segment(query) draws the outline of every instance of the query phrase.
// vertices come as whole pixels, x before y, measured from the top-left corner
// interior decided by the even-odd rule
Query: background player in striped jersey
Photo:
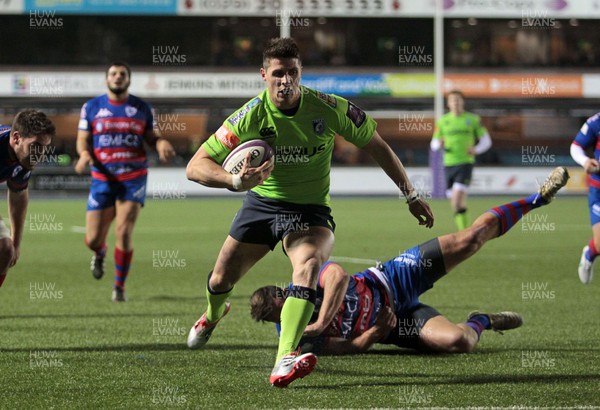
[[[0,125],[0,182],[6,182],[8,189],[7,197],[9,217],[11,225],[10,232],[0,217],[0,285],[1,287],[8,273],[8,269],[16,264],[19,258],[23,232],[29,199],[28,192],[28,181],[37,162],[43,160],[44,148],[49,146],[55,134],[55,127],[43,112],[32,110],[26,110],[18,113],[13,120],[12,127]]]
[[[303,351],[328,354],[348,354],[364,352],[375,343],[393,344],[397,346],[427,351],[454,353],[472,351],[478,342],[483,329],[492,329],[500,331],[519,327],[522,323],[521,315],[513,312],[504,312],[493,314],[471,313],[466,322],[454,324],[433,308],[419,302],[419,296],[431,288],[435,282],[459,264],[472,256],[488,241],[504,234],[528,212],[549,203],[557,191],[567,183],[568,175],[566,169],[559,167],[553,171],[538,192],[526,198],[491,209],[477,218],[470,227],[456,233],[444,235],[408,250],[399,256],[382,264],[351,276],[338,264],[330,262],[322,266],[319,277],[317,301],[314,314],[300,342]],[[271,285],[256,290],[251,297],[251,314],[254,319],[279,323],[281,310],[288,291]]]
[[[229,117],[223,124],[201,147],[189,163],[186,172],[189,179],[207,186],[250,191],[236,216],[208,280],[206,292],[208,303],[207,310],[189,331],[188,344],[189,348],[200,348],[207,342],[219,320],[229,311],[227,300],[236,282],[281,241],[292,266],[293,289],[282,310],[282,331],[274,368],[269,382],[276,387],[285,387],[294,380],[311,372],[316,362],[315,355],[296,355],[295,348],[313,312],[316,284],[319,268],[328,259],[334,244],[334,224],[329,205],[330,168],[335,135],[339,134],[371,155],[408,199],[408,210],[426,227],[433,226],[433,216],[427,204],[419,198],[398,158],[377,132],[375,121],[358,107],[345,99],[300,86],[302,70],[298,47],[292,38],[273,39],[264,50],[261,74],[267,88]],[[275,167],[268,162],[257,168],[245,167],[237,177],[225,172],[220,165],[231,150],[245,141],[258,138],[266,140],[275,150]]]
[[[92,274],[98,280],[104,275],[104,260],[106,253],[106,238],[112,221],[116,219],[115,248],[114,252],[116,273],[112,296],[114,302],[126,302],[124,286],[129,270],[133,253],[133,231],[140,209],[144,204],[146,192],[147,164],[144,142],[150,146],[155,148],[161,161],[165,162],[174,158],[175,152],[169,142],[155,134],[153,113],[151,107],[141,99],[128,93],[131,75],[131,71],[128,65],[122,62],[115,62],[110,65],[106,72],[107,93],[90,100],[82,106],[77,139],[77,151],[80,157],[74,168],[79,173],[83,173],[87,165],[91,166],[92,181],[87,205],[85,242],[94,253],[91,264]]]
[[[592,228],[592,236],[587,245],[584,246],[580,260],[578,271],[579,277],[582,283],[588,284],[592,281],[593,275],[593,264],[600,251],[600,148],[599,144],[600,140],[600,113],[598,113],[588,119],[583,125],[570,147],[571,156],[577,163],[583,167],[588,176],[589,185],[588,202],[590,217]],[[586,149],[594,150],[592,159],[585,152]]]
[[[471,181],[475,156],[483,153],[491,147],[492,141],[486,129],[482,125],[478,116],[468,112],[464,111],[464,97],[461,91],[455,90],[449,93],[447,97],[447,104],[450,111],[444,115],[438,120],[431,143],[431,150],[436,151],[443,148],[444,152],[443,158],[447,187],[446,193],[450,200],[452,209],[455,214],[455,222],[459,230],[466,228],[470,223],[467,211],[467,192]]]

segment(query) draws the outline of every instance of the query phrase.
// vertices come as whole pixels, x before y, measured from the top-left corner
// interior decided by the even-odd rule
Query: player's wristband
[[[234,191],[238,191],[242,186],[242,180],[240,176],[241,175],[232,175],[232,186]]]
[[[406,202],[407,204],[411,204],[415,202],[420,199],[418,192],[415,190],[414,190],[407,196],[406,197]]]

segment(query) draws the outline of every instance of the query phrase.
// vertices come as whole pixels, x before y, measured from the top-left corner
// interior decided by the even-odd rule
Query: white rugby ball
[[[270,160],[273,156],[273,150],[269,144],[262,140],[251,140],[241,144],[232,150],[221,166],[228,172],[235,175],[239,174],[242,169],[247,154],[250,153],[251,156],[250,167],[257,167]]]

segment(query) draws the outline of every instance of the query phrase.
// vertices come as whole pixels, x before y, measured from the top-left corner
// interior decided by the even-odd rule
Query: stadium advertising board
[[[272,16],[283,22],[289,22],[292,27],[295,19],[326,17],[433,17],[435,1],[395,0],[377,0],[371,1],[357,0],[196,0],[179,1],[177,12],[182,15],[229,16]],[[598,18],[600,14],[600,3],[595,0],[439,0],[443,2],[444,16],[462,18],[474,17],[489,18],[517,18],[536,20],[550,18]]]
[[[566,74],[504,73],[472,74],[453,73],[445,75],[444,90],[461,89],[467,97],[483,98],[596,98],[600,96],[600,74]],[[135,79],[131,87],[131,92],[142,97],[181,98],[248,98],[259,94],[265,86],[258,73],[237,73],[233,76],[229,73],[155,73],[147,72],[135,72]],[[315,73],[303,75],[303,85],[325,92],[347,97],[362,96],[378,96],[424,98],[434,97],[435,88],[435,75],[426,73],[392,73],[344,75]],[[22,72],[0,73],[0,97],[30,97],[49,98],[72,97],[90,97],[105,92],[104,74],[100,72]]]
[[[26,13],[33,13],[48,12],[76,14],[133,14],[137,15],[146,14],[156,14],[163,15],[176,14],[177,8],[177,0],[25,0],[24,8]]]
[[[19,14],[23,13],[24,7],[24,0],[0,0],[0,14]]]

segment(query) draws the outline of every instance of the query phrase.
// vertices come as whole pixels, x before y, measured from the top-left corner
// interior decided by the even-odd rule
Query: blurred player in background
[[[329,205],[329,174],[334,140],[336,133],[369,153],[406,196],[410,212],[426,227],[433,226],[433,216],[429,207],[414,190],[399,159],[377,133],[375,121],[358,107],[345,99],[300,86],[302,68],[297,45],[291,37],[272,40],[264,51],[261,75],[268,88],[230,116],[216,132],[204,143],[191,160],[186,171],[189,179],[210,187],[228,188],[237,191],[251,189],[234,221],[208,280],[206,292],[208,303],[207,310],[190,330],[188,346],[196,349],[207,342],[217,323],[229,310],[228,298],[234,286],[249,269],[281,241],[293,268],[292,287],[281,313],[282,331],[275,365],[269,382],[278,387],[285,387],[294,380],[311,372],[317,362],[313,354],[296,355],[295,349],[314,309],[317,277],[321,265],[328,259],[334,244],[334,224]],[[256,168],[245,167],[237,177],[224,171],[220,165],[229,153],[242,142],[258,138],[267,141],[275,150],[275,167],[269,161]]]
[[[43,160],[45,148],[49,146],[55,134],[55,127],[43,112],[32,110],[25,110],[18,113],[13,120],[12,127],[0,125],[0,182],[6,182],[8,189],[7,197],[8,201],[8,212],[11,225],[11,231],[6,226],[0,217],[0,286],[2,286],[9,269],[15,265],[19,259],[24,226],[29,199],[28,192],[28,181],[37,162]]]
[[[600,134],[600,112],[587,120],[576,136],[570,148],[571,156],[578,164],[582,166],[588,175],[589,186],[588,203],[592,228],[592,237],[587,245],[584,246],[580,260],[578,271],[579,277],[582,283],[587,284],[591,283],[593,276],[593,264],[600,251],[600,149],[598,145]],[[593,149],[593,158],[591,158],[585,153],[584,149]]]
[[[443,160],[447,185],[446,195],[450,200],[456,224],[459,230],[466,228],[470,223],[467,210],[467,192],[471,181],[475,156],[483,153],[491,147],[492,141],[486,129],[481,124],[480,119],[477,115],[464,111],[464,95],[458,89],[449,93],[447,97],[447,105],[450,111],[444,115],[437,121],[431,145],[433,152],[443,148],[444,152]]]
[[[128,93],[131,75],[131,71],[128,65],[122,62],[115,62],[110,65],[106,72],[107,93],[90,100],[82,106],[77,139],[77,151],[80,157],[74,168],[79,173],[84,173],[87,165],[91,166],[92,181],[87,206],[85,243],[94,253],[91,263],[92,274],[98,280],[104,275],[104,261],[106,253],[106,238],[112,221],[116,218],[116,240],[114,252],[116,275],[111,299],[116,302],[126,302],[124,285],[129,271],[133,253],[133,231],[140,209],[144,204],[146,192],[147,164],[144,142],[155,148],[161,161],[166,162],[173,158],[175,153],[170,143],[155,134],[153,113],[151,107],[141,99]]]
[[[419,302],[419,296],[432,288],[434,283],[458,265],[472,256],[487,242],[506,233],[529,211],[548,204],[556,193],[568,181],[568,174],[565,168],[559,167],[552,172],[538,192],[526,198],[493,208],[483,214],[469,227],[456,233],[444,235],[408,250],[396,258],[351,276],[338,264],[329,262],[322,266],[319,277],[315,312],[300,342],[302,349],[325,354],[350,354],[365,352],[375,343],[392,344],[402,347],[432,352],[459,353],[470,352],[475,348],[483,331],[489,329],[500,331],[516,328],[522,325],[522,317],[513,311],[490,314],[474,312],[469,315],[466,322],[454,324],[432,307]],[[281,311],[289,290],[267,285],[255,291],[251,297],[251,314],[254,319],[280,323]]]

